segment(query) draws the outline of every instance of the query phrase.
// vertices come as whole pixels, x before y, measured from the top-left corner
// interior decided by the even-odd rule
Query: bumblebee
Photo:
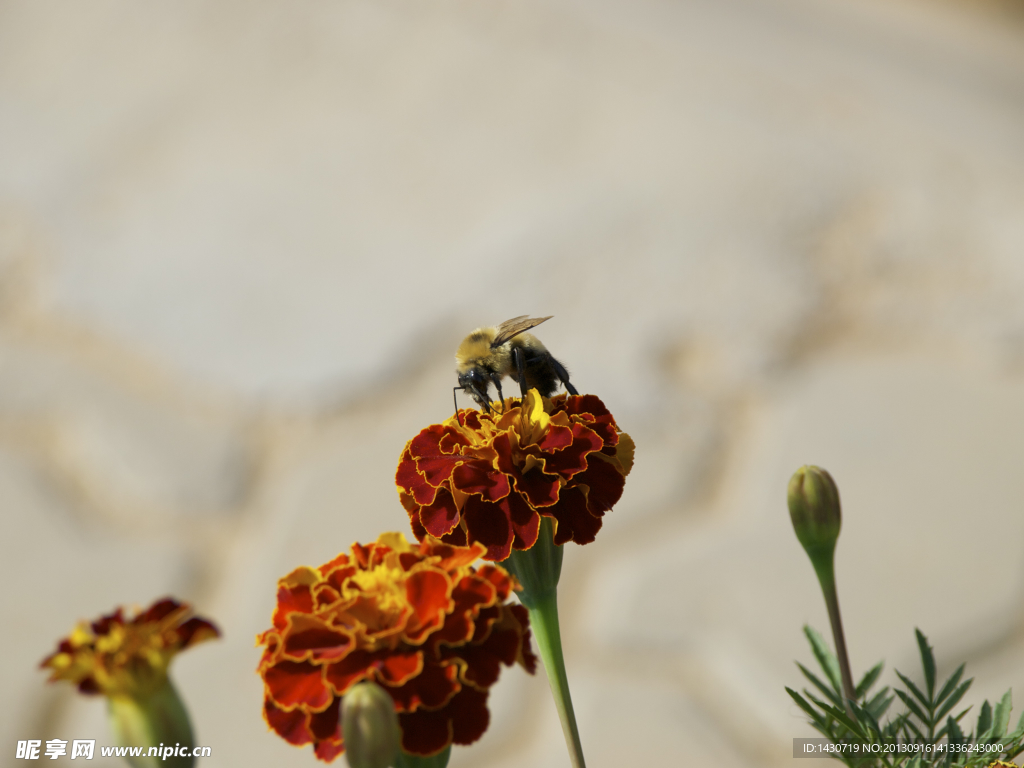
[[[523,315],[506,321],[495,327],[478,328],[463,340],[455,354],[458,383],[452,393],[462,388],[486,413],[492,410],[488,393],[491,383],[495,386],[499,400],[503,402],[501,380],[508,375],[518,383],[523,397],[534,387],[542,396],[550,397],[562,383],[569,394],[577,395],[578,391],[570,384],[567,370],[536,337],[526,331],[553,317],[533,318]]]

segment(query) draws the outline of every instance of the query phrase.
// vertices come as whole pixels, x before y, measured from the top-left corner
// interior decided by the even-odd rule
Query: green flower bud
[[[841,512],[838,488],[828,472],[818,467],[807,465],[796,471],[788,484],[788,502],[792,523],[797,537],[810,559],[822,590],[832,627],[847,713],[852,718],[856,717],[850,704],[856,697],[840,614],[834,569],[834,553],[841,526]]]
[[[796,471],[789,482],[788,491],[788,502],[792,524],[797,537],[818,572],[826,566],[830,569],[841,526],[841,514],[838,488],[828,472],[816,466],[804,466]]]
[[[125,756],[126,761],[133,768],[193,768],[195,760],[191,753],[194,742],[190,721],[184,705],[169,678],[164,674],[161,681],[144,693],[133,695],[116,695],[108,697],[108,717],[119,746],[143,747],[142,756]],[[150,748],[154,748],[154,754],[150,754]]]
[[[401,733],[393,700],[380,685],[367,681],[353,686],[344,695],[342,705],[342,734],[347,762],[351,768],[387,768],[394,763],[400,749]]]

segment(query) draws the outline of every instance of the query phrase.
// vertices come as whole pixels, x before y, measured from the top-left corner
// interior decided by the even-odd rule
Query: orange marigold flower
[[[413,546],[399,533],[385,533],[369,545],[352,544],[351,555],[343,553],[318,568],[300,567],[279,581],[273,627],[260,635],[256,642],[266,646],[258,670],[265,682],[265,717],[271,728],[293,745],[313,744],[317,758],[330,762],[346,749],[338,720],[341,698],[350,687],[366,679],[381,684],[393,700],[402,730],[402,749],[409,754],[432,755],[453,743],[470,744],[484,734],[490,718],[486,705],[490,686],[498,679],[501,663],[510,666],[517,662],[533,673],[537,662],[530,649],[527,611],[519,605],[505,603],[516,583],[505,570],[487,563],[476,570],[469,565],[483,554],[483,546],[456,547],[431,539]]]
[[[112,696],[144,696],[165,683],[169,663],[179,651],[203,641],[219,637],[219,631],[210,621],[192,616],[191,606],[165,597],[131,619],[125,620],[122,608],[91,623],[80,623],[68,637],[60,641],[57,651],[43,660],[40,666],[52,670],[50,681],[67,680],[76,684],[82,693]]]
[[[413,533],[421,540],[428,534],[455,545],[482,542],[488,560],[503,561],[513,549],[528,550],[537,541],[541,514],[555,521],[555,544],[592,542],[601,527],[603,515],[619,500],[633,461],[634,441],[620,430],[599,397],[591,395],[561,395],[548,400],[532,389],[521,404],[509,398],[502,413],[462,410],[442,424],[428,426],[405,446],[396,475],[401,502],[410,516]]]

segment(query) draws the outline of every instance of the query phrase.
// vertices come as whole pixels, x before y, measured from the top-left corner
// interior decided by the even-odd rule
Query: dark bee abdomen
[[[561,383],[556,371],[553,358],[548,354],[542,354],[525,357],[525,368],[526,390],[536,388],[543,397],[551,397],[559,387]]]

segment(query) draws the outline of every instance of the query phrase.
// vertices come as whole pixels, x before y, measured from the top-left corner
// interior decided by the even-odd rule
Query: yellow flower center
[[[371,569],[358,571],[348,579],[349,587],[363,595],[373,606],[373,611],[367,612],[356,608],[352,610],[371,632],[395,626],[409,607],[406,591],[406,572],[398,565],[397,553],[389,553],[382,563]]]

